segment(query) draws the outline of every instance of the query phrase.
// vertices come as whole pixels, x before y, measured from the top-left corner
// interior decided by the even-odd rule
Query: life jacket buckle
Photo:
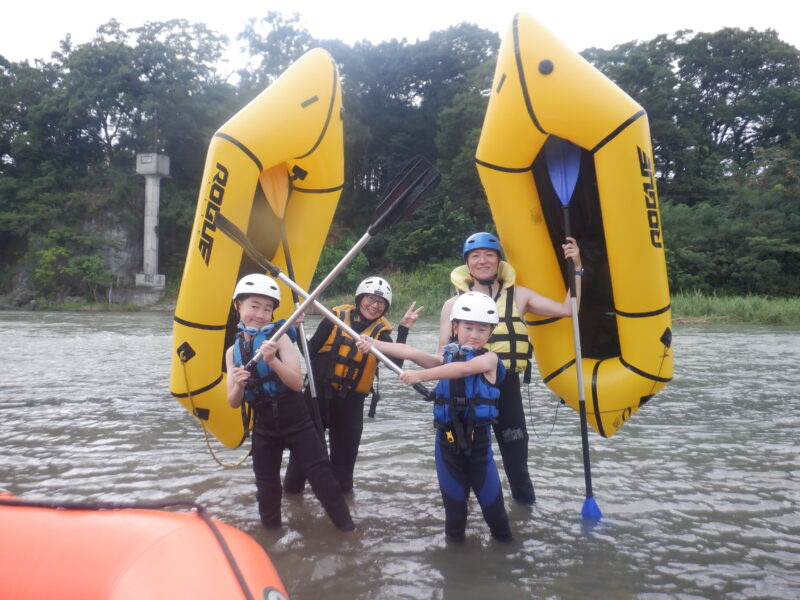
[[[452,431],[450,430],[446,430],[445,433],[448,443],[452,444],[455,443],[455,438]]]

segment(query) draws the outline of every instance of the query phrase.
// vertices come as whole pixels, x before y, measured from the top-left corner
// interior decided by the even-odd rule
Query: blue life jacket
[[[472,440],[474,427],[494,422],[499,414],[497,405],[500,394],[499,386],[505,377],[505,366],[498,360],[496,380],[494,384],[489,383],[482,373],[472,375],[457,379],[440,379],[434,391],[434,425],[439,429],[454,433],[448,436],[448,440],[454,440],[462,451],[469,454],[469,447]],[[456,361],[468,361],[487,352],[487,349],[474,350],[466,346],[459,348],[457,344],[449,344],[445,347],[444,358],[445,365]]]
[[[288,390],[287,387],[269,365],[262,359],[250,366],[251,376],[246,385],[244,392],[244,398],[246,402],[254,404],[260,399],[266,397],[274,397]],[[264,341],[269,340],[285,321],[284,319],[272,323],[267,326],[249,340],[245,340],[242,332],[237,333],[233,349],[234,365],[239,366],[247,364]],[[297,341],[297,330],[291,326],[286,332],[293,343]]]

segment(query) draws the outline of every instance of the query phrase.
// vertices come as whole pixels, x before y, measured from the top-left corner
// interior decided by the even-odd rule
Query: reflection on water
[[[294,599],[335,598],[382,599],[407,598],[787,598],[800,598],[800,467],[798,461],[800,331],[786,328],[701,326],[676,326],[676,378],[610,440],[590,433],[594,492],[606,519],[588,529],[578,517],[584,494],[578,415],[558,403],[539,382],[528,389],[527,407],[533,429],[530,463],[538,500],[534,508],[508,505],[516,541],[508,546],[493,542],[474,504],[465,546],[450,546],[444,542],[441,504],[434,470],[430,406],[397,382],[391,372],[381,369],[381,401],[376,419],[367,419],[356,475],[356,491],[350,502],[360,533],[343,541],[308,490],[302,498],[284,500],[285,529],[275,534],[258,526],[250,464],[223,470],[210,458],[199,426],[168,393],[172,316],[158,313],[102,314],[0,312],[0,357],[6,373],[0,382],[0,487],[31,499],[130,501],[190,498],[206,506],[213,515],[248,532],[267,549]],[[436,323],[430,319],[413,329],[410,341],[429,351],[434,348]],[[213,445],[224,461],[235,462],[247,449],[228,450]]]

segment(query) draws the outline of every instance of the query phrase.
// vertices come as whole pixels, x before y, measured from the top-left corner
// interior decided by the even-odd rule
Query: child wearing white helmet
[[[281,527],[281,490],[280,471],[283,451],[288,448],[307,474],[313,490],[336,527],[343,531],[353,531],[354,525],[347,505],[332,472],[325,448],[314,427],[301,393],[303,384],[299,356],[294,344],[296,334],[293,328],[274,342],[270,339],[284,321],[273,322],[273,312],[280,304],[280,289],[274,280],[264,274],[250,274],[241,279],[234,290],[233,302],[240,318],[239,329],[235,342],[226,352],[228,402],[234,409],[244,405],[253,411],[252,456],[257,492],[256,496],[261,521],[267,528]]]
[[[341,489],[346,492],[352,491],[354,470],[363,430],[364,403],[376,377],[378,364],[373,355],[358,351],[355,341],[344,330],[323,319],[309,343],[309,348],[323,426],[327,429],[331,464]],[[391,343],[392,325],[385,316],[391,305],[393,297],[390,284],[383,277],[373,276],[363,280],[355,291],[355,303],[336,306],[331,310],[344,322],[358,333]],[[306,476],[291,457],[284,480],[284,490],[288,493],[302,493]],[[416,303],[412,303],[399,323],[397,338],[398,342],[405,342],[410,328],[416,321],[423,307],[415,308]]]
[[[563,301],[556,301],[518,284],[513,266],[504,260],[500,241],[496,235],[486,232],[479,232],[467,237],[460,252],[464,263],[451,271],[451,280],[458,294],[470,291],[484,292],[495,300],[499,313],[499,323],[487,347],[499,356],[508,373],[502,385],[499,402],[500,415],[493,427],[513,500],[528,506],[535,502],[535,494],[528,468],[528,435],[521,393],[520,373],[527,379],[530,374],[530,359],[532,351],[524,315],[530,313],[547,317],[566,317],[571,315],[571,301],[567,293]],[[440,316],[439,345],[443,346],[449,342],[452,334],[449,317],[454,304],[460,296],[454,296],[443,304]],[[561,245],[565,260],[574,259],[575,275],[584,275],[579,247],[575,239],[570,237]],[[577,297],[580,302],[582,276],[577,279]]]
[[[357,347],[364,353],[373,346],[389,356],[413,361],[424,369],[404,371],[400,378],[407,385],[412,386],[422,382],[438,380],[434,393],[435,458],[439,483],[445,511],[445,534],[450,541],[464,541],[470,488],[475,494],[492,535],[497,540],[506,542],[512,539],[498,472],[493,456],[491,441],[491,424],[498,418],[499,387],[506,371],[495,353],[484,349],[498,321],[498,310],[493,298],[478,292],[466,292],[453,303],[450,315],[451,330],[457,341],[446,345],[442,354],[429,354],[405,344],[388,344],[363,335]]]

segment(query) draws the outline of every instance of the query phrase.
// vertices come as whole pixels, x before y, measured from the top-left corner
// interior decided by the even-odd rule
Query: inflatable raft
[[[37,600],[45,598],[100,600],[203,598],[242,598],[280,600],[288,595],[270,559],[258,543],[244,532],[208,517],[200,506],[190,513],[140,508],[99,509],[86,505],[28,502],[5,495],[0,497],[0,597],[18,600]]]
[[[215,215],[221,212],[248,235],[259,251],[304,289],[308,289],[343,187],[344,165],[341,92],[339,74],[332,57],[322,49],[312,50],[301,57],[264,91],[214,133],[208,152],[189,247],[175,311],[173,330],[173,353],[170,386],[172,395],[227,447],[233,448],[243,443],[248,425],[238,410],[227,406],[223,351],[232,343],[236,322],[232,308],[232,294],[236,281],[244,274],[262,270],[242,253],[242,249],[215,227]],[[284,287],[276,319],[288,316],[293,308],[290,291]]]
[[[490,98],[476,155],[476,164],[506,256],[518,273],[517,283],[556,300],[566,297],[566,271],[560,246],[564,238],[562,204],[548,172],[545,144],[553,136],[580,146],[580,173],[572,200],[567,199],[573,236],[579,240],[585,271],[580,316],[587,421],[601,436],[610,437],[672,377],[671,307],[648,121],[644,109],[578,54],[570,50],[532,17],[519,13],[502,42]],[[551,319],[526,315],[539,374],[551,391],[579,411],[573,335],[570,319]]]

